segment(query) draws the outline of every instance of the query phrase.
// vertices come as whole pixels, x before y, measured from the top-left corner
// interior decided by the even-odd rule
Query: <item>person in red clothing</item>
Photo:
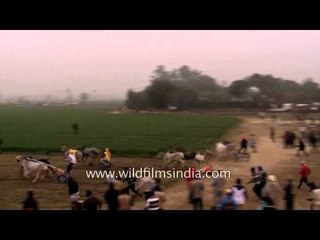
[[[195,178],[196,170],[196,169],[192,167],[188,169],[188,176],[186,178],[186,182],[189,189],[191,183],[194,179]]]
[[[211,166],[209,165],[207,165],[203,167],[199,170],[203,173],[209,172],[209,173],[213,171]]]
[[[304,160],[303,162],[302,160],[301,165],[301,166],[299,174],[301,175],[300,182],[298,188],[299,188],[299,190],[302,185],[302,183],[305,183],[308,187],[308,176],[311,172],[310,168],[309,167]]]

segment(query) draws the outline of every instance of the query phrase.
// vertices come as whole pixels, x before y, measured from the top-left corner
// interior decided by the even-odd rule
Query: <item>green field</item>
[[[89,107],[43,107],[27,106],[23,107],[11,106],[0,106],[0,137],[3,142],[0,147],[2,151],[39,152],[44,151],[57,152],[62,145],[73,146],[77,145],[94,146],[100,148],[109,147],[113,154],[120,156],[152,156],[161,151],[165,151],[173,148],[177,146],[181,146],[189,150],[200,150],[212,146],[213,143],[224,135],[228,129],[235,126],[240,120],[236,118],[226,117],[219,117],[211,115],[181,114],[171,114],[137,113],[111,114],[108,110],[101,107],[97,108]],[[79,134],[74,134],[71,125],[76,122],[79,126]]]

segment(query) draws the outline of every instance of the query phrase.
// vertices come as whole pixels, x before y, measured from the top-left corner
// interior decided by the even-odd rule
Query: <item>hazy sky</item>
[[[185,65],[189,66],[213,77],[220,81],[231,81],[240,79],[253,73],[272,74],[276,76],[298,81],[310,77],[320,81],[320,31],[191,31],[72,31],[0,31],[0,94],[4,97],[16,95],[32,95],[59,94],[63,97],[66,88],[71,88],[75,96],[83,91],[91,93],[96,90],[96,94],[103,95],[107,97],[124,97],[128,89],[141,90],[149,84],[149,78],[157,65],[165,65],[168,70]]]

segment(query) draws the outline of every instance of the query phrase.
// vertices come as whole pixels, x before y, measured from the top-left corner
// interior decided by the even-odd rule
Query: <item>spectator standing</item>
[[[31,211],[36,210],[38,210],[38,203],[34,197],[34,195],[33,191],[28,191],[27,196],[27,197],[23,203],[23,210]]]
[[[92,191],[91,190],[87,190],[86,193],[86,199],[83,203],[83,209],[93,211],[98,211],[96,210],[101,209],[102,203],[99,199],[92,195]]]
[[[232,188],[232,195],[233,199],[235,202],[237,206],[237,209],[242,209],[246,202],[247,198],[247,192],[245,188],[242,184],[241,178],[240,180],[239,177],[236,181],[236,183]]]
[[[133,198],[132,196],[128,194],[128,192],[126,188],[123,188],[119,196],[118,197],[118,210],[130,210],[132,205],[133,205]]]
[[[235,200],[233,198],[233,193],[231,189],[226,189],[225,191],[225,195],[221,201],[221,208],[219,209],[224,210],[236,210],[237,204]]]
[[[164,194],[163,188],[161,184],[161,180],[159,178],[155,180],[156,184],[154,188],[153,187],[154,195],[159,198],[159,208],[160,210],[164,210],[165,208],[164,209],[164,204],[166,201],[165,192]]]
[[[267,178],[267,182],[263,189],[261,195],[262,199],[268,203],[268,205],[272,205],[275,209],[278,209],[280,206],[280,199],[282,199],[283,195],[283,191],[279,183],[278,182],[277,177],[274,175],[269,175]]]
[[[270,139],[273,141],[271,142],[275,142],[275,135],[276,135],[274,126],[271,126],[270,129]]]
[[[146,202],[145,207],[144,209],[147,210],[160,210],[160,202],[159,198],[155,196],[153,191],[149,191],[145,193]]]
[[[223,198],[225,183],[226,183],[226,179],[220,176],[220,170],[218,170],[219,174],[217,178],[214,178],[212,183],[213,189],[213,208],[211,209],[216,209],[220,208],[221,199]]]
[[[118,205],[118,201],[119,191],[114,188],[114,183],[110,183],[109,188],[106,192],[105,195],[105,202],[107,203],[108,207],[108,209],[113,211],[118,209],[119,203]]]
[[[201,180],[196,178],[196,179],[193,180],[190,185],[189,198],[190,202],[193,206],[193,209],[196,210],[203,210],[202,197],[203,192],[204,190],[204,186]]]
[[[151,178],[150,179],[148,172],[140,181],[137,187],[138,190],[143,193],[143,194],[146,200],[146,193],[152,191],[152,190],[155,186],[156,185],[155,181]]]
[[[248,141],[246,137],[243,137],[240,143],[240,148],[239,153],[243,152],[246,153],[247,151],[248,145]]]
[[[293,210],[294,208],[294,202],[295,188],[293,182],[293,180],[290,176],[288,179],[288,182],[284,189],[285,195],[284,194],[284,199],[286,204],[285,205],[285,209],[288,210]]]
[[[252,151],[252,152],[256,153],[257,151],[257,143],[255,134],[250,134],[249,139],[249,145]]]
[[[310,198],[306,199],[310,201],[311,201],[310,209],[313,210],[320,210],[320,188],[316,188],[318,187],[314,184],[313,185],[309,187],[311,188],[311,193]]]

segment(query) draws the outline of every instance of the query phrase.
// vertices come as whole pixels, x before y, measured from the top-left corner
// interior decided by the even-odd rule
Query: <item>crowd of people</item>
[[[147,176],[141,179],[138,185],[136,185],[136,177],[126,177],[121,180],[124,184],[126,186],[120,189],[116,189],[115,185],[117,180],[115,179],[107,179],[107,183],[108,187],[104,195],[104,201],[106,204],[108,210],[130,210],[134,204],[136,198],[140,197],[144,199],[145,203],[144,209],[149,210],[159,210],[164,209],[164,203],[166,200],[161,183],[160,179],[153,179]],[[84,201],[79,201],[80,197],[79,185],[75,179],[70,178],[68,182],[68,192],[71,204],[71,209],[74,210],[97,210],[101,209],[103,202],[99,199],[93,195],[91,190],[86,190],[86,197]],[[130,171],[126,166],[123,170]]]
[[[305,184],[311,192],[309,200],[311,209],[320,209],[320,188],[313,182],[308,180],[312,170],[305,161],[301,161],[300,172],[299,170],[300,178],[298,186],[295,185],[292,177],[288,177],[287,182],[285,186],[281,186],[276,175],[268,175],[263,166],[251,167],[250,172],[251,178],[247,185],[252,184],[252,190],[257,200],[257,210],[269,210],[280,209],[293,210],[295,201],[296,189],[300,189]],[[116,179],[107,179],[107,183],[108,187],[104,195],[104,201],[108,210],[128,210],[132,209],[137,198],[143,199],[144,203],[143,209],[148,210],[165,210],[166,195],[159,179],[153,179],[148,176],[146,176],[137,183],[136,177],[127,177],[120,180],[126,185],[121,190],[115,187]],[[249,194],[241,178],[236,178],[233,187],[226,187],[228,181],[223,177],[217,177],[212,180],[212,209],[219,210],[229,210],[246,209]],[[80,192],[78,183],[74,178],[70,177],[68,181],[68,193],[72,210],[101,210],[104,202],[94,195],[91,190],[86,190],[85,199],[80,201]],[[307,139],[314,150],[317,145],[317,139],[315,135],[312,131],[307,134],[304,128],[299,128],[299,138],[292,132],[286,131],[283,136],[283,144],[284,148],[297,147],[297,157],[302,153],[307,156],[306,145],[303,139]],[[195,177],[186,179],[188,194],[187,199],[193,210],[204,210],[203,198],[205,190],[203,179]],[[250,134],[248,138],[243,137],[240,142],[240,148],[239,152],[248,152],[249,147],[254,154],[258,151],[257,142],[255,134]],[[23,209],[28,210],[35,210],[39,209],[38,204],[34,197],[34,193],[29,190],[27,199],[23,203]],[[66,171],[70,172],[73,166],[76,162],[75,151],[71,149],[69,152],[69,161]],[[100,161],[105,161],[106,164],[111,161],[111,151],[106,147],[104,154],[104,158]],[[270,127],[270,138],[272,142],[276,141],[276,134],[275,127]],[[123,171],[129,171],[129,167],[125,167]]]
[[[311,172],[310,168],[305,161],[301,161],[300,176],[299,186],[295,186],[293,182],[293,178],[289,177],[286,185],[281,187],[275,175],[268,175],[262,166],[258,166],[250,168],[251,178],[247,184],[253,184],[252,191],[255,195],[257,199],[257,210],[261,210],[282,209],[282,199],[286,210],[294,210],[294,204],[295,190],[301,188],[304,183],[310,189],[311,193],[310,200],[312,209],[320,209],[320,189],[312,182],[308,179]],[[165,210],[166,196],[160,179],[154,179],[146,176],[137,183],[135,177],[128,177],[121,179],[125,186],[121,189],[115,189],[116,179],[106,181],[108,186],[104,196],[104,200],[108,210],[131,210],[135,203],[135,198],[141,198],[145,202],[143,210]],[[226,188],[227,183],[226,178],[220,176],[212,180],[213,196],[213,210],[238,210],[245,209],[248,197],[248,192],[241,178],[237,178],[234,184],[231,188]],[[80,191],[78,183],[75,179],[70,178],[68,182],[68,194],[70,201],[72,210],[89,210],[93,211],[102,209],[103,201],[93,195],[92,190],[86,190],[85,199],[80,202]],[[205,187],[202,179],[196,177],[192,179],[186,179],[189,202],[194,210],[203,210],[203,198]],[[29,190],[27,199],[23,203],[23,209],[28,210],[38,210],[38,204],[34,197],[34,193]],[[123,169],[128,171],[128,167]]]

